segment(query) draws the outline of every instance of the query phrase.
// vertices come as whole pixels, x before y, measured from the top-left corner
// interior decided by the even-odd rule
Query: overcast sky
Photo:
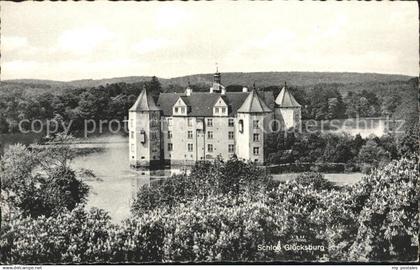
[[[1,3],[1,79],[27,78],[60,80],[95,79],[124,76],[151,75],[170,77],[201,73],[213,73],[217,61],[221,72],[290,71],[340,71],[389,73],[418,75],[419,65],[418,10],[416,2],[294,2],[278,1],[272,2],[178,2],[171,3],[153,2],[144,3],[128,2],[51,2]]]

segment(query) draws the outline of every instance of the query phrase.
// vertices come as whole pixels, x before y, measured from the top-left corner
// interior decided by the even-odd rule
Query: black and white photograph
[[[150,264],[261,265],[340,267],[351,265],[379,266],[383,269],[417,269],[419,250],[419,5],[416,1],[42,1],[2,1],[0,17],[1,69],[0,80],[0,164],[1,196],[0,261],[2,269],[15,270],[88,266],[102,268],[106,265],[143,267]]]

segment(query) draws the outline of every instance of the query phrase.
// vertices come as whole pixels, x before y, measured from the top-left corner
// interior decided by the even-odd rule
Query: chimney
[[[248,88],[247,87],[243,87],[242,92],[248,92]]]

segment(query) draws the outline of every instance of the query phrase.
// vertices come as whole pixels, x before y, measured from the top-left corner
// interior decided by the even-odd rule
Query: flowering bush
[[[273,185],[272,177],[264,170],[258,167],[254,164],[247,164],[234,158],[224,162],[217,158],[213,163],[209,162],[200,162],[195,165],[189,175],[177,175],[167,178],[157,185],[143,186],[137,194],[136,199],[131,207],[133,215],[140,215],[146,211],[152,210],[161,206],[167,206],[171,207],[179,203],[186,203],[194,199],[205,198],[221,194],[228,195],[235,200],[244,193],[253,193],[268,188]]]
[[[82,205],[49,218],[42,216],[36,218],[16,216],[7,221],[1,229],[1,261],[8,263],[106,263],[113,262],[132,263],[157,262],[280,261],[385,261],[390,260],[403,261],[416,260],[418,248],[418,194],[416,190],[418,169],[415,161],[403,159],[389,163],[385,168],[374,171],[354,186],[341,188],[333,186],[319,174],[313,173],[304,174],[286,183],[280,183],[276,186],[267,184],[258,189],[230,167],[223,163],[203,164],[190,177],[180,176],[172,179],[180,182],[165,182],[160,188],[150,189],[147,196],[142,197],[141,211],[118,225],[113,225],[105,212],[98,209],[85,210]],[[216,177],[227,177],[238,177],[233,182],[240,183],[239,188],[225,189]],[[197,186],[215,184],[207,196]],[[201,176],[210,171],[218,174],[214,177],[210,175],[205,181]],[[289,248],[308,245],[319,247],[310,249]],[[248,165],[230,164],[241,168]]]

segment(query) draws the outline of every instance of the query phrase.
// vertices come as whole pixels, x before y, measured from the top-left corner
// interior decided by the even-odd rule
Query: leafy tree
[[[366,165],[366,166],[365,170],[369,170],[370,168],[379,166],[379,165],[389,161],[390,159],[390,153],[386,151],[383,147],[379,146],[373,139],[371,139],[366,142],[366,144],[362,146],[357,157],[358,162],[359,162]]]
[[[0,115],[0,134],[3,133],[8,133],[9,129],[9,122],[6,120],[5,115],[1,114]]]
[[[362,179],[352,190],[352,196],[354,201],[359,201],[359,206],[354,210],[360,212],[357,218],[358,231],[350,251],[351,260],[372,261],[412,261],[418,259],[418,220],[419,216],[418,205],[419,196],[416,190],[417,181],[419,177],[417,163],[413,160],[401,159],[403,160],[392,162],[381,170],[374,170],[370,176]]]
[[[2,199],[8,204],[9,212],[14,211],[20,212],[26,216],[37,216],[44,215],[48,216],[55,215],[65,209],[70,210],[74,208],[77,204],[86,202],[86,198],[88,193],[88,187],[75,173],[69,166],[69,162],[72,157],[71,150],[65,147],[46,149],[40,152],[32,151],[22,145],[18,144],[9,148],[2,158],[0,175],[2,180]]]
[[[235,201],[242,194],[249,192],[254,192],[269,187],[271,183],[271,178],[266,172],[259,168],[254,164],[247,164],[234,158],[224,162],[220,159],[216,159],[214,163],[206,162],[201,162],[196,164],[189,175],[173,176],[166,179],[158,185],[145,186],[137,193],[137,197],[131,207],[132,213],[139,215],[143,213],[154,209],[158,207],[167,206],[171,208],[180,203],[185,203],[195,198],[206,198],[211,195],[223,194],[230,197]]]

